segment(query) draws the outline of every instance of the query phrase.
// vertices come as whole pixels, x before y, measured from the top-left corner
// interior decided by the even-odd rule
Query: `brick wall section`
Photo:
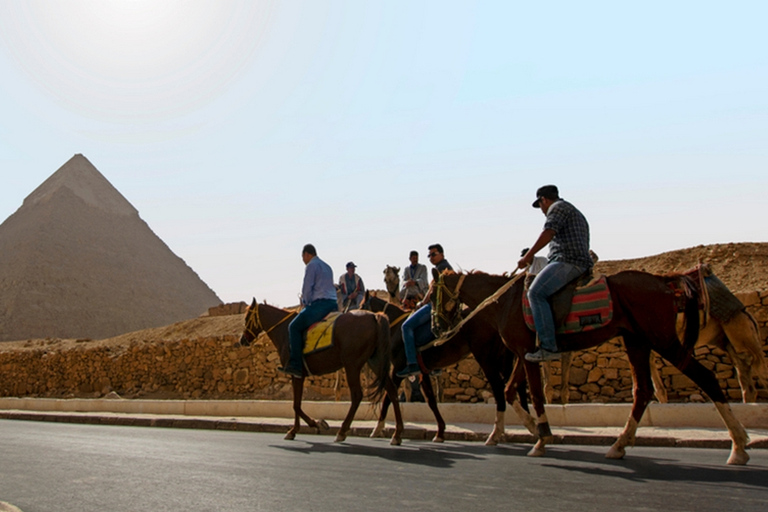
[[[95,342],[83,341],[66,350],[58,349],[55,340],[32,342],[23,350],[0,350],[0,396],[97,397],[114,391],[124,397],[287,399],[291,397],[290,380],[276,371],[278,357],[271,344],[264,336],[248,348],[233,348],[238,336],[223,336],[150,343],[135,343],[117,348],[107,348]],[[569,387],[571,402],[627,402],[632,400],[631,372],[620,340],[612,340],[592,350],[574,353]],[[480,368],[471,357],[449,368],[436,378],[444,401],[471,402],[486,401],[492,396]],[[697,357],[715,370],[726,393],[731,399],[740,400],[741,393],[728,355],[720,349],[698,348]],[[671,401],[699,401],[701,392],[674,368],[666,365],[660,368]],[[339,391],[335,388],[337,374],[308,378],[304,397],[311,400],[349,398],[342,376]],[[738,295],[760,324],[764,352],[768,353],[768,291]],[[553,365],[553,384],[560,386],[559,362]],[[768,402],[768,390],[759,389],[759,400]]]
[[[248,305],[244,302],[239,302],[235,303],[220,304],[219,306],[208,308],[208,316],[224,316],[240,314],[244,314]]]

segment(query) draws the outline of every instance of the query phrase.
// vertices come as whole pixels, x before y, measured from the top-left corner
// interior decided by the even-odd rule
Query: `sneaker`
[[[417,375],[421,373],[421,370],[418,364],[409,364],[399,371],[397,371],[395,375],[398,377],[405,378],[412,375]]]
[[[541,348],[535,352],[531,353],[526,353],[525,356],[526,361],[533,362],[540,362],[558,360],[560,359],[561,355],[559,352],[553,352],[543,348]]]
[[[278,371],[289,375],[295,378],[302,378],[304,373],[300,370],[293,368],[289,366],[284,367],[286,368],[280,367],[277,368]]]

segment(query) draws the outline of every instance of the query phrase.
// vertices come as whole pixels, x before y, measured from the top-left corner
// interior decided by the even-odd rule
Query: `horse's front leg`
[[[520,387],[525,381],[525,370],[520,358],[517,358],[510,378],[506,386],[505,392],[506,400],[513,408],[521,422],[531,434],[536,435],[536,421],[526,408],[522,406],[520,395]]]
[[[385,378],[385,393],[389,396],[395,413],[396,421],[396,427],[390,442],[391,445],[400,445],[402,441],[402,434],[404,430],[404,425],[399,402],[397,395],[397,391],[398,387],[394,384],[393,380],[387,375]]]
[[[293,402],[294,420],[294,424],[290,430],[286,434],[284,439],[289,440],[294,440],[300,428],[300,418],[305,415],[301,408],[304,378],[296,378],[292,377]]]
[[[496,364],[482,358],[482,362],[478,361],[491,387],[494,398],[496,402],[496,417],[494,423],[494,428],[486,440],[485,446],[495,446],[500,442],[505,441],[505,418],[506,406],[505,383],[501,371],[501,365],[497,362]]]
[[[536,413],[536,434],[538,438],[533,448],[528,452],[527,456],[538,457],[543,456],[546,451],[546,444],[552,441],[553,437],[545,410],[545,403],[541,377],[541,370],[538,363],[532,363],[525,361],[525,367],[533,406]]]

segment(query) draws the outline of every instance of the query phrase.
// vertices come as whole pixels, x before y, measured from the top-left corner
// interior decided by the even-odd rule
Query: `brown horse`
[[[525,427],[535,434],[535,423],[527,412],[527,402],[522,367],[514,365],[514,354],[505,347],[497,331],[482,321],[470,321],[468,329],[461,331],[440,345],[428,348],[420,352],[422,373],[421,378],[421,386],[429,407],[435,417],[437,424],[437,430],[433,442],[443,442],[445,438],[445,422],[439,411],[433,386],[429,376],[432,371],[455,364],[472,353],[489,381],[495,399],[497,412],[493,430],[484,444],[491,446],[504,440],[506,403],[505,386],[514,368],[521,368],[514,382],[523,384],[517,389],[520,401],[510,400],[514,407],[523,409],[517,413],[522,417],[530,419]],[[367,292],[361,308],[385,314],[390,321],[392,342],[392,359],[395,373],[407,365],[401,330],[402,324],[410,313]],[[377,426],[371,437],[378,435],[384,428],[389,405],[388,397],[384,396]],[[402,378],[395,375],[393,379],[396,387],[400,385]]]
[[[733,442],[728,464],[746,464],[749,459],[746,449],[748,439],[745,429],[733,414],[714,374],[693,358],[692,351],[699,331],[698,297],[694,287],[688,278],[680,276],[679,283],[688,293],[684,298],[686,327],[683,343],[678,339],[676,297],[663,278],[642,272],[626,271],[607,277],[614,309],[612,320],[605,327],[585,332],[558,336],[557,343],[563,351],[579,350],[594,346],[617,336],[622,336],[633,374],[634,388],[634,400],[630,416],[623,431],[607,453],[608,458],[623,458],[626,446],[634,443],[637,427],[654,392],[649,368],[651,351],[655,351],[673,364],[694,382],[712,399],[728,430]],[[539,439],[529,455],[542,456],[551,433],[545,411],[539,364],[525,361],[524,354],[535,350],[535,335],[525,324],[522,308],[523,282],[518,280],[494,302],[481,309],[485,319],[498,331],[505,343],[525,366],[531,397],[536,414]],[[475,308],[511,280],[506,276],[495,276],[482,273],[443,274],[438,283],[443,293],[433,295],[449,298],[433,305],[437,312],[439,328],[447,329],[444,319],[456,314],[459,302]]]
[[[337,434],[335,441],[340,442],[345,440],[352,421],[363,397],[360,374],[367,362],[376,376],[372,399],[377,402],[385,391],[395,407],[396,428],[390,443],[399,446],[403,430],[403,423],[394,385],[389,375],[391,365],[389,324],[385,316],[360,311],[341,314],[336,321],[333,333],[333,344],[330,348],[305,356],[305,374],[322,375],[344,368],[351,395],[350,408]],[[264,304],[258,304],[254,298],[245,315],[245,329],[239,342],[240,346],[249,346],[260,333],[266,333],[278,352],[282,366],[286,366],[289,356],[289,338],[288,325],[297,313]],[[294,439],[299,429],[301,417],[311,428],[328,429],[327,423],[310,418],[301,408],[304,379],[292,377],[295,422],[284,438],[290,440]]]
[[[734,301],[736,305],[733,311],[722,317],[712,313],[713,308],[710,301],[705,301],[709,309],[702,315],[705,320],[701,323],[696,347],[703,346],[717,347],[727,352],[736,371],[744,403],[757,402],[757,391],[754,380],[756,376],[764,388],[768,388],[768,365],[762,350],[762,342],[757,321],[746,309],[740,302],[726,286],[718,280],[716,284],[707,278],[705,283],[710,297],[716,297],[720,294],[728,294],[728,301]],[[660,403],[667,403],[667,394],[656,363],[656,357],[653,355],[650,367],[656,396]],[[562,374],[561,403],[568,404],[568,376],[570,369],[570,354],[566,353],[562,358]],[[553,393],[552,386],[545,384],[545,393],[549,403]],[[546,376],[548,363],[545,367],[545,383],[549,382]],[[708,276],[713,275],[707,267]]]

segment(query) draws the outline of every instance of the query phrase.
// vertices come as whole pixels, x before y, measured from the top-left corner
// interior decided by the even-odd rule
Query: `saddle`
[[[684,287],[679,284],[681,276],[689,279],[689,281],[699,294],[699,307],[705,314],[702,326],[706,323],[707,315],[720,322],[726,323],[738,313],[744,310],[745,306],[712,271],[708,264],[700,263],[694,267],[681,273],[673,273],[662,276],[667,284],[673,291],[677,297],[681,297],[681,302],[685,302],[682,297]],[[683,306],[678,305],[678,311],[682,311]]]
[[[572,281],[548,299],[553,312],[557,334],[568,334],[589,331],[607,325],[613,318],[613,305],[605,274],[594,277],[589,270]],[[523,301],[523,315],[528,328],[535,331],[535,327],[529,301],[527,297],[527,291],[531,281],[527,278],[524,286]]]
[[[342,313],[338,312],[331,312],[322,320],[310,326],[305,335],[305,342],[303,352],[304,356],[312,354],[326,349],[332,347],[333,333],[333,329],[336,321]]]

